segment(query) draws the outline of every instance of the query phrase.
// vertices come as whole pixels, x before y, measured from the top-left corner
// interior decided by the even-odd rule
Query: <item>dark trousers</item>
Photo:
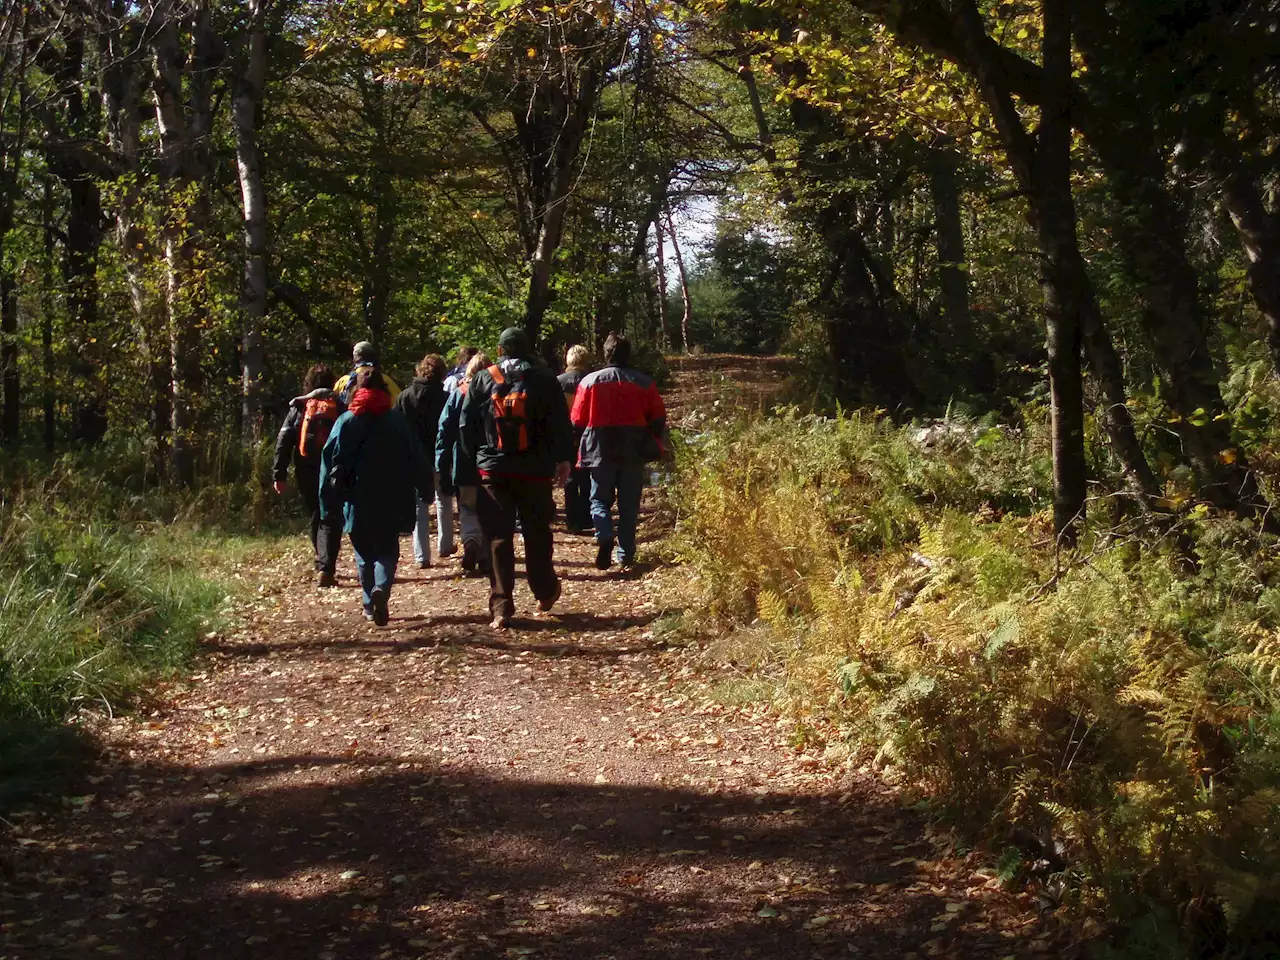
[[[566,525],[572,531],[584,531],[592,528],[592,519],[590,506],[591,474],[589,468],[574,468],[565,484],[565,503]]]
[[[551,480],[534,480],[494,475],[483,480],[477,494],[477,514],[481,529],[489,541],[492,561],[490,572],[490,611],[493,616],[513,616],[515,609],[514,601],[515,567],[514,542],[516,522],[518,517],[524,542],[526,573],[530,588],[536,600],[549,599],[554,596],[559,581],[553,568],[553,541],[551,529],[555,511]]]
[[[295,463],[295,479],[305,507],[311,514],[310,534],[315,556],[315,569],[319,572],[334,574],[341,545],[343,522],[340,514],[326,519],[321,519],[319,496],[319,468]]]

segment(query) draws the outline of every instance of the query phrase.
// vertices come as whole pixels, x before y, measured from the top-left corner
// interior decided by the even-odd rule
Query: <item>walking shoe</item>
[[[389,620],[386,591],[380,587],[375,587],[371,594],[372,612],[371,618],[376,626],[385,626]]]
[[[322,588],[337,587],[337,582],[335,574],[321,571],[317,579],[317,587]]]
[[[631,569],[635,566],[636,560],[634,556],[619,556],[618,561],[619,565],[622,569],[627,570]]]
[[[557,580],[554,591],[549,597],[539,600],[537,605],[539,610],[543,612],[547,612],[551,610],[560,597],[562,592],[562,584]]]
[[[492,629],[503,631],[507,630],[510,625],[510,617],[503,615],[495,616],[490,625]]]
[[[418,568],[423,569],[430,569],[432,566],[432,562],[429,560],[422,560],[417,562]]]
[[[614,547],[614,541],[611,539],[607,540],[599,541],[595,563],[596,568],[600,570],[608,570],[612,564],[612,554]]]
[[[462,570],[466,573],[470,573],[476,570],[478,560],[476,547],[471,541],[464,544],[461,562]]]
[[[441,558],[446,558],[454,556],[458,552],[456,546],[450,546],[448,550],[442,549],[437,550]]]

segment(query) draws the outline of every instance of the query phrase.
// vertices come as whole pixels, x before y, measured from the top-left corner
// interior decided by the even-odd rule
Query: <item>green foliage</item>
[[[1276,933],[1280,867],[1280,545],[1247,524],[1195,509],[1170,534],[1136,521],[1090,528],[1077,552],[1057,554],[1047,511],[1047,455],[1040,435],[980,428],[923,446],[921,434],[856,414],[827,419],[792,415],[729,427],[703,437],[684,459],[677,547],[697,568],[701,605],[721,621],[761,623],[773,636],[771,661],[785,669],[784,701],[800,716],[823,715],[843,728],[855,750],[927,788],[956,822],[994,839],[1036,837],[1049,850],[1058,849],[1087,880],[1080,897],[1102,899],[1119,917],[1135,917],[1159,905],[1219,910],[1236,942],[1256,942]]]
[[[8,463],[0,478],[4,492],[0,507],[0,805],[53,785],[85,747],[82,720],[128,707],[161,677],[170,675],[190,658],[199,637],[225,623],[232,598],[220,574],[231,564],[260,554],[264,542],[239,536],[283,519],[293,500],[267,499],[261,483],[242,479],[246,468],[240,460],[214,448],[202,454],[204,483],[192,491],[159,485],[148,455],[136,446],[118,444],[44,465]]]

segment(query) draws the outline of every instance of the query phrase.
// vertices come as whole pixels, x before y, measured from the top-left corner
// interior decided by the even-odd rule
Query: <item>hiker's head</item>
[[[356,366],[369,365],[376,365],[378,362],[378,351],[376,346],[372,343],[368,341],[360,341],[354,345],[353,352],[353,362]]]
[[[519,327],[509,327],[502,331],[498,343],[500,355],[516,359],[525,359],[529,357],[532,351],[532,346],[527,333]]]
[[[630,362],[631,356],[631,345],[625,334],[610,333],[603,344],[603,355],[605,363],[609,365],[627,366]]]
[[[361,370],[356,379],[357,390],[379,390],[384,392],[388,392],[386,383],[381,373],[377,369],[370,367]]]
[[[415,368],[416,377],[432,380],[443,380],[446,371],[443,358],[438,354],[433,353],[425,355]]]
[[[570,347],[566,354],[566,369],[573,371],[585,371],[589,368],[590,356],[588,349],[583,345],[577,344]]]
[[[464,373],[464,380],[468,382],[479,372],[489,366],[490,362],[488,356],[482,351],[476,350],[469,361]]]
[[[331,388],[335,385],[336,377],[332,370],[325,363],[318,363],[311,366],[305,374],[303,382],[303,393],[309,393],[318,388]]]
[[[468,345],[460,348],[457,355],[456,366],[466,368],[470,361],[480,350],[474,346]]]

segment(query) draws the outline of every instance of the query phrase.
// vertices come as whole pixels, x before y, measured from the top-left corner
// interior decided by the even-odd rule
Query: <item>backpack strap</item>
[[[487,371],[498,386],[505,384],[506,381],[499,364],[495,364],[486,369]]]

